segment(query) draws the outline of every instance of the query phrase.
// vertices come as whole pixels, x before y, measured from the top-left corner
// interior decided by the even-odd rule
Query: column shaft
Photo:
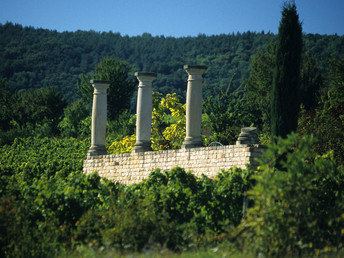
[[[94,88],[93,99],[92,115],[91,136],[91,146],[88,153],[90,155],[102,155],[107,153],[105,146],[106,133],[107,113],[107,95],[106,91],[111,83],[107,81],[94,80],[90,80]]]
[[[188,74],[187,94],[186,103],[186,136],[182,148],[188,148],[197,147],[201,146],[201,127],[202,105],[202,75],[208,67],[204,66],[195,66],[185,65],[184,68]]]
[[[152,109],[152,82],[156,77],[156,73],[150,73],[137,72],[135,75],[139,81],[137,99],[136,136],[136,142],[132,152],[142,152],[151,150],[151,139],[150,141],[151,133]]]

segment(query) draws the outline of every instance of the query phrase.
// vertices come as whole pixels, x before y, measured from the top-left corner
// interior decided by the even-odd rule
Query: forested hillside
[[[205,84],[211,88],[216,85],[225,86],[229,83],[231,77],[235,74],[233,85],[237,87],[242,81],[249,76],[249,61],[258,49],[262,49],[268,42],[275,39],[275,35],[263,32],[259,33],[251,32],[210,36],[187,37],[179,38],[159,36],[155,36],[145,33],[141,36],[131,37],[111,32],[80,31],[59,33],[59,32],[6,23],[0,26],[0,76],[7,79],[6,84],[12,91],[23,89],[55,86],[69,99],[75,99],[76,84],[81,73],[89,73],[105,56],[112,56],[126,61],[131,66],[133,71],[149,71],[159,73],[158,78],[154,84],[155,90],[164,93],[176,92],[182,94],[186,87],[186,74],[183,68],[183,64],[198,64],[207,65],[209,69],[205,75]],[[313,54],[320,62],[320,66],[324,65],[324,60],[333,55],[339,56],[344,54],[344,37],[335,35],[318,35],[308,34],[304,36],[305,48]]]

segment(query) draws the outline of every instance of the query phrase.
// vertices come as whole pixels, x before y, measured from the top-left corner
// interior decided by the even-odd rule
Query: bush
[[[113,121],[108,121],[107,126],[107,133],[109,136],[109,138],[113,138],[119,140],[126,136],[131,135],[135,133],[136,119],[136,115],[131,114],[129,110],[126,110],[119,114],[117,119]]]
[[[246,172],[239,169],[223,172],[214,180],[204,176],[199,179],[180,168],[176,168],[162,172],[158,170],[151,173],[148,179],[136,185],[121,186],[118,200],[106,211],[89,210],[77,223],[78,227],[74,234],[78,244],[87,244],[97,248],[104,246],[108,249],[139,251],[147,248],[152,249],[165,247],[175,251],[180,251],[198,243],[206,232],[214,237],[226,231],[229,225],[235,226],[240,223],[242,216],[243,192],[252,185],[251,172]]]
[[[64,109],[64,117],[60,123],[59,122],[58,127],[60,131],[62,137],[72,137],[76,138],[80,136],[84,137],[90,135],[90,129],[87,134],[83,134],[85,133],[83,122],[89,115],[90,113],[89,109],[83,101],[79,100],[77,101],[76,101],[71,105]],[[89,129],[90,125],[90,123],[88,127]]]
[[[7,145],[0,148],[0,218],[2,253],[30,256],[48,256],[55,255],[60,251],[68,252],[82,245],[87,245],[95,249],[103,247],[107,250],[134,251],[141,251],[148,248],[168,248],[174,251],[180,251],[198,243],[201,236],[207,231],[214,235],[224,232],[226,225],[238,225],[242,216],[243,191],[251,186],[250,172],[235,169],[222,173],[214,180],[206,177],[198,178],[180,168],[162,172],[158,170],[152,172],[148,179],[138,184],[128,186],[116,185],[94,173],[86,176],[82,171],[82,161],[86,154],[90,141],[81,141],[74,138],[67,139],[31,138],[23,139],[17,138],[11,146]]]
[[[314,144],[313,148],[316,153],[325,154],[328,152],[333,151],[334,157],[339,164],[344,165],[344,141],[342,140],[344,137],[344,79],[344,56],[333,58],[329,63],[328,77],[327,80],[329,87],[323,92],[321,101],[319,103],[319,107],[312,111],[307,111],[303,110],[302,115],[298,123],[298,133],[305,135],[311,132],[317,137],[318,141]]]
[[[71,242],[71,234],[77,220],[91,207],[101,210],[105,210],[109,208],[110,199],[117,199],[117,189],[115,185],[107,180],[101,178],[96,174],[86,175],[82,173],[82,160],[85,156],[89,145],[88,141],[78,141],[72,138],[63,140],[43,138],[30,138],[26,139],[16,139],[12,146],[4,146],[0,148],[0,227],[6,228],[0,231],[1,248],[0,252],[8,254],[18,254],[18,256],[48,256],[55,255],[61,249],[70,248]]]
[[[0,172],[2,176],[5,172],[8,175],[12,175],[15,177],[21,177],[24,183],[31,184],[35,178],[38,178],[45,174],[48,177],[53,176],[57,173],[62,174],[66,176],[71,173],[77,171],[82,172],[84,158],[90,145],[89,140],[80,141],[72,138],[68,139],[46,138],[16,138],[12,145],[6,145],[0,148]]]
[[[336,250],[342,247],[344,239],[343,235],[344,221],[344,195],[343,191],[344,181],[344,171],[342,167],[338,167],[332,157],[315,155],[311,147],[315,140],[310,136],[301,138],[293,134],[284,140],[280,138],[275,143],[271,144],[260,160],[260,173],[256,176],[257,184],[248,194],[254,202],[254,207],[248,210],[247,219],[238,228],[245,231],[243,237],[247,245],[258,252],[274,256],[288,256],[319,253],[319,250]]]

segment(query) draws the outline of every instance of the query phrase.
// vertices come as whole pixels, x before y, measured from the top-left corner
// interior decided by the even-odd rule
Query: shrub
[[[342,247],[344,239],[343,234],[344,222],[343,197],[344,171],[342,167],[338,167],[332,157],[322,156],[314,154],[311,147],[315,140],[310,136],[301,138],[294,134],[290,134],[284,141],[280,137],[275,143],[271,144],[260,160],[260,173],[256,176],[257,184],[248,194],[254,202],[254,207],[248,210],[247,219],[238,228],[245,231],[244,236],[247,245],[259,252],[274,256],[297,255],[308,253],[313,254],[322,249],[331,250]]]
[[[197,178],[191,173],[179,168],[163,171],[157,170],[151,173],[148,179],[138,184],[128,186],[118,185],[100,177],[95,173],[88,175],[82,174],[82,160],[86,154],[90,142],[73,139],[26,138],[28,139],[16,139],[12,146],[4,146],[0,148],[0,200],[0,226],[9,225],[6,229],[0,231],[0,239],[4,252],[28,256],[48,256],[55,255],[60,251],[74,250],[83,244],[95,249],[102,248],[107,250],[136,251],[165,248],[175,251],[180,251],[204,242],[200,241],[205,234],[216,237],[227,229],[228,225],[236,226],[240,222],[242,215],[243,194],[252,184],[252,172],[238,169],[223,171],[213,180],[207,177]]]
[[[100,210],[105,210],[109,208],[110,200],[117,198],[117,189],[115,185],[107,180],[101,178],[96,174],[86,175],[82,173],[82,159],[86,154],[88,146],[88,141],[78,141],[74,139],[47,139],[30,138],[26,139],[16,139],[12,146],[4,146],[0,148],[0,227],[5,226],[5,230],[0,230],[0,239],[2,246],[1,252],[16,254],[20,256],[48,256],[55,255],[62,248],[70,248],[71,234],[77,220],[91,207]]]
[[[216,237],[227,229],[229,225],[235,226],[239,224],[242,217],[243,192],[252,185],[251,174],[236,168],[228,172],[224,171],[214,180],[204,176],[199,179],[180,168],[175,168],[167,171],[156,170],[150,174],[149,178],[139,184],[120,187],[120,196],[113,204],[109,210],[103,211],[90,210],[79,220],[75,236],[77,243],[90,245],[96,248],[104,246],[108,249],[139,251],[147,248],[153,249],[166,247],[171,250],[176,251],[187,249],[201,241],[200,243],[206,243],[202,238],[205,233]]]
[[[90,113],[89,109],[86,104],[82,101],[78,100],[66,108],[64,110],[64,117],[60,123],[59,122],[58,127],[60,131],[62,137],[72,137],[76,138],[79,136],[86,136],[90,134],[90,132],[89,131],[86,135],[82,135],[85,133],[84,130],[84,126],[82,121],[83,121],[88,117]]]

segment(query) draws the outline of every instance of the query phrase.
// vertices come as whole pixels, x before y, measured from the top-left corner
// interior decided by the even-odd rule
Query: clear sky
[[[0,23],[12,22],[24,25],[61,31],[92,30],[101,32],[106,31],[118,32],[124,35],[140,35],[145,32],[155,35],[173,36],[177,37],[186,36],[195,36],[199,34],[214,35],[225,33],[252,31],[261,32],[261,31],[277,33],[281,16],[282,0],[0,0]],[[295,0],[305,33],[333,34],[344,35],[344,0]]]

